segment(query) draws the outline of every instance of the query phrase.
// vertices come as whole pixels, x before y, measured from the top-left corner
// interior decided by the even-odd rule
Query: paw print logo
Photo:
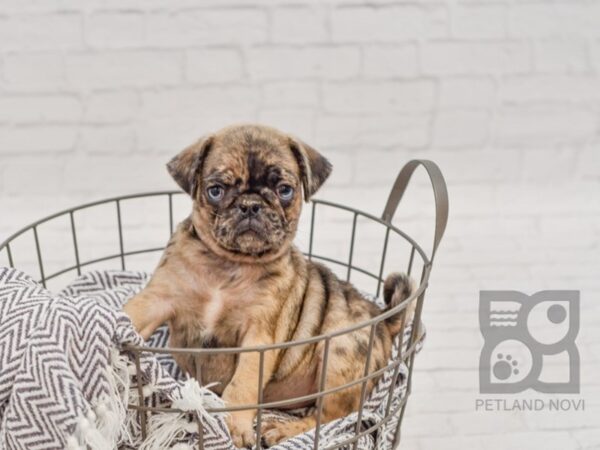
[[[513,375],[519,375],[518,361],[512,358],[512,354],[504,355],[502,353],[498,353],[496,362],[493,366],[493,372],[495,377],[500,380],[505,380],[509,379]]]
[[[515,339],[507,339],[499,342],[491,351],[489,372],[489,379],[491,383],[504,387],[509,384],[513,385],[522,381],[532,369],[533,363],[533,358],[530,349],[520,341]]]
[[[579,291],[542,291],[531,296],[515,291],[481,291],[480,296],[479,320],[484,343],[480,357],[480,393],[517,393],[529,388],[542,392],[563,393],[579,393],[579,355],[575,342],[579,327]],[[552,362],[553,358],[562,362],[558,366],[562,376],[559,381],[544,381],[544,363],[548,361]]]

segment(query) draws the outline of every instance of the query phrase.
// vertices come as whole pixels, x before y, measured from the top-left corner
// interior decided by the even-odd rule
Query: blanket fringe
[[[79,418],[74,434],[67,439],[67,449],[76,450],[88,448],[92,450],[100,450],[115,449],[121,443],[131,444],[133,440],[128,428],[127,411],[131,383],[128,365],[128,357],[120,354],[118,348],[110,348],[110,361],[106,368],[105,377],[108,387],[108,392],[96,401],[91,404],[91,408],[85,416]]]
[[[80,436],[78,440],[84,444],[83,448],[88,448],[92,450],[101,450],[115,447],[112,437],[110,436],[105,437],[99,430],[95,422],[96,416],[92,411],[89,411],[88,415],[79,419],[76,431],[76,435]]]
[[[130,442],[132,439],[126,425],[127,411],[131,381],[129,374],[129,358],[121,353],[117,348],[111,348],[111,361],[108,368],[107,378],[109,386],[109,395],[102,399],[95,407],[98,428],[104,436],[108,436],[115,445],[119,442]]]
[[[156,450],[168,448],[178,439],[183,439],[188,431],[189,420],[187,418],[185,413],[178,413],[177,415],[165,413],[153,415],[148,419],[149,434],[139,447],[140,450]]]
[[[179,444],[175,444],[172,448],[171,446],[171,450],[194,450],[194,447],[188,444],[182,443],[177,443]]]
[[[183,383],[176,400],[175,398],[172,403],[172,408],[181,410],[186,412],[174,414],[166,413],[151,415],[148,421],[149,435],[139,447],[140,450],[158,450],[167,448],[175,444],[177,440],[185,438],[186,434],[197,432],[197,424],[190,420],[190,413],[194,413],[204,421],[216,424],[216,419],[205,410],[205,407],[222,407],[222,405],[208,389],[207,387],[201,387],[196,379],[190,378]]]

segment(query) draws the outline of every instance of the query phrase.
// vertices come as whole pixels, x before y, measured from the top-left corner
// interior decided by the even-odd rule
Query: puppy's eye
[[[207,195],[209,199],[210,200],[216,202],[216,201],[220,201],[223,197],[225,192],[223,187],[219,185],[213,185],[207,188]]]
[[[282,184],[277,188],[277,192],[279,196],[282,200],[287,201],[291,200],[294,194],[294,190],[292,186],[286,184]]]

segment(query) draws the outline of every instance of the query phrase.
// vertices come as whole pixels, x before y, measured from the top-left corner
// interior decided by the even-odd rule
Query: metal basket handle
[[[395,213],[413,173],[417,167],[422,166],[426,169],[431,181],[434,193],[436,214],[434,239],[431,260],[432,262],[447,225],[449,208],[447,188],[445,180],[437,164],[429,160],[411,160],[401,169],[397,177],[390,193],[382,215],[382,219],[390,224]]]

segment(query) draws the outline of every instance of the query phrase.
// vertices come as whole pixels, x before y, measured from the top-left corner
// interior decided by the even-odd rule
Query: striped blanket
[[[142,288],[149,278],[147,273],[128,271],[97,271],[85,273],[60,292],[52,293],[26,274],[15,269],[0,268],[0,450],[7,449],[90,449],[95,450],[139,448],[144,449],[197,449],[198,439],[202,438],[206,449],[234,449],[222,414],[208,414],[206,408],[223,407],[220,398],[191,379],[186,379],[169,355],[143,353],[139,360],[142,376],[137,380],[133,355],[125,349],[127,345],[144,345],[142,339],[134,330],[129,319],[121,310],[123,303]],[[368,398],[361,419],[360,429],[365,430],[377,423],[391,411],[397,410],[406,392],[407,367],[400,365],[397,378],[392,371],[386,372]],[[358,416],[354,414],[327,424],[321,427],[319,447],[323,448],[340,443],[354,435]],[[399,414],[395,413],[377,432],[367,433],[359,440],[358,449],[390,449]],[[142,439],[140,416],[127,405],[139,403],[141,395],[146,406],[156,406],[176,410],[168,413],[149,414],[146,423],[146,438]],[[315,431],[311,430],[277,445],[273,450],[313,448]],[[290,412],[266,411],[262,420],[293,420],[308,410]],[[160,347],[167,346],[168,330],[162,326],[145,345]],[[394,395],[389,399],[388,392],[392,381]],[[203,426],[201,434],[197,423],[198,417]]]

